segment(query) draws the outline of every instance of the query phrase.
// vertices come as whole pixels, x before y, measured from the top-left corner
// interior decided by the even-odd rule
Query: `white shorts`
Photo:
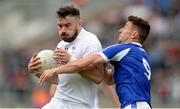
[[[147,102],[142,101],[138,101],[134,103],[126,106],[125,108],[120,108],[123,109],[151,109],[151,108]]]
[[[42,109],[84,109],[91,108],[86,105],[87,104],[81,103],[77,103],[65,100],[64,100],[57,98],[53,97],[50,102],[41,108]]]

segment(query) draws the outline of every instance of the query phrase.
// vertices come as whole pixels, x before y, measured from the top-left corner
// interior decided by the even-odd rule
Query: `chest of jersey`
[[[83,57],[83,52],[82,54],[83,50],[83,46],[82,48],[80,44],[65,44],[60,47],[58,48],[62,48],[68,51],[69,54],[73,57],[77,59],[79,59]]]

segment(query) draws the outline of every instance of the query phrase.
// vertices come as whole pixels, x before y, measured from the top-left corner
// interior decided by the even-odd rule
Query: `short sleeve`
[[[120,44],[116,44],[111,46],[110,46],[106,48],[101,52],[99,53],[106,62],[108,62],[112,60],[115,61],[120,61],[123,57],[127,55],[130,50],[131,49],[126,46]]]

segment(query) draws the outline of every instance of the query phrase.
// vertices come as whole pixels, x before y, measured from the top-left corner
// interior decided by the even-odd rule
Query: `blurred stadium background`
[[[151,33],[149,38],[146,42],[144,47],[146,48],[151,60],[152,66],[152,106],[155,108],[180,108],[180,55],[180,1],[178,0],[0,0],[0,108],[27,108],[40,107],[49,100],[49,96],[48,91],[49,85],[39,86],[37,83],[37,78],[33,76],[29,76],[27,73],[27,64],[33,53],[45,49],[54,49],[56,45],[60,40],[57,30],[56,21],[56,13],[55,13],[59,6],[70,3],[74,3],[80,8],[82,17],[84,21],[84,27],[88,30],[96,34],[104,47],[117,42],[119,28],[123,25],[127,16],[131,14],[141,16],[149,21],[151,25]],[[100,87],[98,91],[100,102],[100,106],[103,108],[109,108],[113,107],[112,103],[103,92]]]

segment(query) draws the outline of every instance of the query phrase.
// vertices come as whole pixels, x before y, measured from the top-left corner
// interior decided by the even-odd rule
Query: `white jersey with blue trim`
[[[132,102],[140,101],[144,101],[151,105],[150,84],[150,77],[151,75],[150,64],[148,56],[146,54],[145,50],[143,49],[141,44],[137,43],[128,43],[126,44],[118,44],[110,46],[103,50],[100,54],[106,62],[110,62],[114,67],[114,78],[116,86],[116,91],[119,97],[121,103],[121,107],[123,108],[128,105],[134,103]]]

